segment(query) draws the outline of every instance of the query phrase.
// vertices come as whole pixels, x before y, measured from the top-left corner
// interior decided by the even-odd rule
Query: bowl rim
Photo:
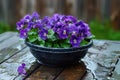
[[[90,48],[93,44],[93,40],[91,39],[87,40],[89,39],[86,40],[90,42],[89,43],[85,45],[81,46],[77,48],[73,47],[67,48],[55,48],[43,47],[29,42],[28,43],[25,39],[25,44],[31,48],[43,50],[50,51],[61,51],[61,52],[65,51],[69,51],[82,50]]]

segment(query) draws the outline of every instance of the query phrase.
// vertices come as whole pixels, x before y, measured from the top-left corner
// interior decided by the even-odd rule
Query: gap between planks
[[[0,62],[1,65],[3,63],[12,57],[20,52],[26,48],[28,47],[26,46],[24,47],[20,50],[17,51],[7,58]]]
[[[68,67],[61,67],[63,68],[56,67],[58,68],[43,66],[44,65],[41,66],[37,69],[27,78],[25,79],[28,80],[81,80],[85,74],[86,72],[86,68],[84,64],[82,63],[79,64],[74,66]]]
[[[19,37],[17,37],[17,33],[13,32],[6,32],[2,34],[0,34],[0,45],[1,43],[0,48],[0,55],[2,56],[6,54],[5,59],[4,57],[0,57],[3,59],[0,60],[0,64],[4,63],[5,61],[9,59],[13,56],[21,51],[27,47],[24,45],[25,46],[20,49],[14,48],[21,45],[23,45],[21,42],[20,44]],[[9,53],[8,48],[9,49],[15,51],[13,53]],[[12,40],[12,41],[11,42],[11,40]],[[18,46],[16,46],[16,45],[17,45]],[[12,47],[12,48],[11,49],[11,47]],[[5,53],[4,54],[4,52],[5,52]],[[8,55],[9,54],[9,57]]]

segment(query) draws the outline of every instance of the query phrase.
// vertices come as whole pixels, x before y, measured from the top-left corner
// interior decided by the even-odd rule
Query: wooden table
[[[92,48],[90,48],[87,54],[78,65],[73,66],[69,67],[54,68],[45,66],[38,63],[31,53],[29,52],[29,48],[24,44],[23,40],[20,40],[17,33],[13,32],[5,32],[7,33],[0,34],[0,80],[40,80],[95,80],[93,79],[100,80],[120,80],[120,68],[119,70],[120,64],[120,41],[99,40],[94,40],[94,44]],[[18,66],[19,66],[23,63],[27,64],[26,65],[27,71],[27,75],[25,76],[18,75],[17,70]]]

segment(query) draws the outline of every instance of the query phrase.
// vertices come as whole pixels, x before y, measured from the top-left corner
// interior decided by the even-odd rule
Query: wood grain
[[[11,37],[16,35],[18,33],[12,32],[6,32],[1,34],[0,35],[0,43],[7,39],[9,39]]]
[[[26,48],[20,52],[9,59],[5,62],[0,65],[0,78],[3,80],[13,80],[14,78],[15,77],[18,75],[17,70],[18,66],[19,66],[23,63],[27,64],[26,65],[26,67],[29,71],[30,74],[31,70],[35,70],[32,68],[31,67],[33,64],[34,66],[35,69],[36,67],[33,63],[35,62],[35,59],[31,53],[30,53],[28,48]],[[22,77],[18,76],[19,77],[14,80],[19,80],[20,79],[21,80],[25,77]]]
[[[13,55],[17,53],[25,47],[25,45],[21,42],[20,41],[19,37],[17,37],[17,33],[9,32],[5,33],[4,33],[0,35],[0,64],[6,60]]]
[[[28,47],[24,48],[24,43],[19,41],[19,37],[17,37],[17,34],[12,32],[7,32],[9,33],[4,33],[0,35],[0,61],[5,60],[5,61],[4,62],[0,64],[0,80],[13,80],[15,77],[15,80],[24,80],[22,79],[31,80],[81,80],[82,77],[83,79],[84,80],[92,79],[94,78],[93,75],[97,77],[97,79],[101,79],[101,80],[105,79],[106,80],[108,72],[109,72],[111,67],[114,67],[111,65],[115,65],[117,57],[118,59],[120,55],[120,48],[119,50],[120,45],[119,42],[115,41],[98,40],[94,40],[94,46],[88,50],[86,57],[85,56],[83,60],[86,64],[87,65],[85,67],[84,63],[81,62],[80,64],[74,66],[63,68],[54,68],[41,65],[36,62],[36,60],[30,52]],[[17,68],[23,63],[25,63],[28,70],[27,71],[27,75],[25,76],[17,76]],[[92,73],[84,75],[86,71],[86,67],[87,66],[88,69],[88,66]],[[114,78],[116,78],[116,74],[114,74]],[[16,53],[16,51],[18,51],[17,54]],[[12,55],[14,56],[10,57]],[[14,55],[12,54],[16,54]],[[119,68],[119,65],[118,66]],[[86,77],[83,77],[84,76]]]
[[[1,38],[0,39],[2,42],[0,44],[0,64],[1,62],[0,67],[0,80],[13,80],[16,76],[16,79],[14,80],[18,80],[18,77],[21,80],[26,76],[22,77],[16,75],[18,75],[17,72],[17,68],[20,64],[21,66],[21,63],[25,63],[27,68],[28,70],[29,68],[28,74],[32,72],[37,66],[38,65],[34,63],[35,59],[29,51],[29,49],[25,47],[24,43],[20,41],[20,39],[21,38],[17,37],[17,33],[11,32],[6,32],[8,33],[4,33],[0,35]]]
[[[34,72],[29,78],[26,79],[29,80],[54,80],[54,79],[58,74],[59,76],[59,73],[64,69],[62,68],[55,68],[44,66],[42,66]]]
[[[66,68],[56,79],[57,80],[80,80],[82,78],[86,71],[86,68],[84,64],[82,63],[79,64],[71,67]]]

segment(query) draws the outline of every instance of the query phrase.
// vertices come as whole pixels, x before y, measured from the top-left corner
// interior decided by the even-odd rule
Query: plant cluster
[[[17,30],[19,30],[20,36],[20,37],[25,39],[29,42],[42,46],[47,47],[62,48],[79,47],[81,46],[84,41],[86,44],[85,39],[87,38],[91,38],[89,37],[93,34],[91,34],[90,29],[88,24],[81,20],[80,21],[75,18],[74,16],[68,15],[55,14],[52,16],[51,17],[47,16],[45,16],[42,20],[40,17],[38,13],[36,12],[35,11],[32,15],[28,15],[30,14],[24,16],[21,20],[16,23],[17,27]]]

